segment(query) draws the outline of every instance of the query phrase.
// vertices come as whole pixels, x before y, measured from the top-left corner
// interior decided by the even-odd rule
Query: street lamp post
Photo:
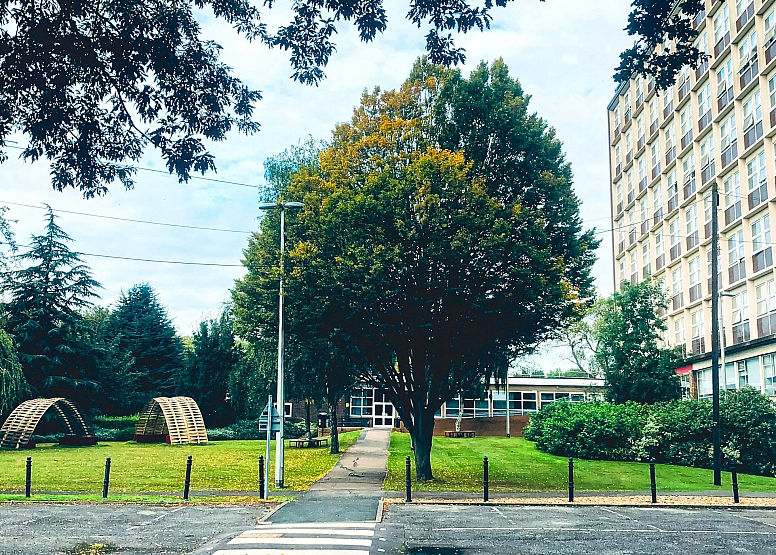
[[[721,366],[720,374],[720,378],[726,380],[726,372],[725,347],[725,341],[726,335],[724,323],[724,306],[722,302],[723,298],[726,297],[732,298],[736,296],[732,293],[720,291],[719,295],[720,297],[720,304],[719,308],[720,314],[720,368]],[[726,382],[725,380],[724,385],[721,381],[720,387],[726,387]]]
[[[278,366],[277,389],[277,404],[280,417],[280,429],[276,434],[275,477],[275,488],[284,488],[284,422],[285,418],[284,409],[284,327],[283,305],[284,291],[283,266],[285,211],[290,208],[303,208],[303,202],[286,202],[280,201],[273,203],[267,202],[259,203],[259,210],[271,210],[276,209],[280,210],[280,269],[279,292],[278,335]]]

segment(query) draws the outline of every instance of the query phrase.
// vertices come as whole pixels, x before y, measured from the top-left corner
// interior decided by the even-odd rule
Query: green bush
[[[651,459],[665,463],[710,468],[712,464],[712,406],[708,400],[683,400],[645,405],[629,402],[624,404],[559,402],[546,406],[533,416],[524,433],[526,438],[536,443],[538,449],[557,455],[591,459],[602,459],[624,461],[643,461]],[[720,404],[723,450],[726,468],[733,460],[739,460],[741,472],[771,476],[776,475],[776,410],[769,398],[750,388],[737,391],[723,392]]]

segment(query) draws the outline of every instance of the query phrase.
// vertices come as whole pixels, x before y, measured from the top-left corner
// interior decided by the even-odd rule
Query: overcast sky
[[[11,149],[11,159],[0,167],[0,205],[8,205],[19,243],[26,244],[31,233],[41,233],[44,211],[9,203],[39,206],[46,202],[56,209],[108,216],[232,230],[238,233],[185,229],[119,221],[62,213],[59,223],[74,239],[73,249],[91,256],[83,256],[102,285],[100,304],[108,305],[133,284],[147,282],[155,288],[181,334],[190,334],[201,317],[217,314],[235,280],[243,274],[241,267],[211,267],[132,261],[90,255],[238,265],[250,231],[257,229],[257,192],[253,188],[199,180],[180,185],[173,176],[139,170],[135,189],[126,192],[117,183],[106,197],[86,200],[74,189],[60,193],[52,191],[46,163],[26,164],[16,159]],[[613,71],[620,53],[630,42],[624,31],[629,7],[627,0],[514,0],[507,9],[495,9],[492,29],[483,33],[473,32],[455,39],[467,52],[468,62],[462,69],[467,75],[480,60],[504,59],[531,98],[530,108],[556,128],[575,175],[575,188],[582,201],[582,214],[588,227],[609,228],[608,162],[606,108],[614,93]],[[247,43],[226,25],[202,14],[203,35],[223,45],[223,58],[250,87],[263,91],[255,113],[262,130],[252,137],[232,133],[226,142],[211,145],[218,167],[217,179],[255,185],[263,184],[263,160],[306,136],[327,140],[335,124],[349,119],[365,87],[396,88],[404,81],[415,59],[424,53],[424,29],[417,29],[405,21],[406,4],[388,0],[388,31],[366,46],[349,25],[338,25],[337,50],[326,70],[327,78],[316,88],[292,82],[287,53]],[[611,238],[604,232],[594,273],[600,294],[612,291]],[[150,150],[140,166],[163,169],[160,159]],[[285,14],[276,11],[268,21],[277,25]]]

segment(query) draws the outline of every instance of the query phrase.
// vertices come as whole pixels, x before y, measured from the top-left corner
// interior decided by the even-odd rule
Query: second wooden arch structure
[[[207,431],[199,408],[196,402],[190,397],[180,396],[176,397],[157,397],[149,402],[140,414],[135,433],[135,441],[144,442],[166,441],[168,436],[170,444],[185,444],[192,443],[199,444],[208,442]]]

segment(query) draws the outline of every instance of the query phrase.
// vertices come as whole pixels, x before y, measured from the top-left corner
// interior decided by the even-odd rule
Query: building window
[[[705,354],[704,316],[702,307],[701,308],[691,313],[691,322],[692,352],[697,355]]]
[[[570,402],[583,402],[585,399],[584,393],[551,392],[540,392],[540,409],[554,402],[562,400]]]
[[[686,342],[686,338],[685,321],[683,315],[674,319],[674,346],[682,348]]]
[[[747,177],[749,189],[748,202],[749,211],[768,199],[767,182],[767,177],[764,151],[762,151],[747,162]]]
[[[684,401],[684,399],[690,399],[690,372],[679,375],[679,378],[681,390],[681,397]]]
[[[719,67],[716,74],[717,80],[717,91],[718,107],[720,110],[726,106],[733,99],[733,79],[732,60],[729,56]]]
[[[716,14],[713,20],[714,39],[715,45],[725,40],[726,35],[729,42],[729,33],[730,29],[729,16],[729,9],[727,4],[724,4],[722,9]]]
[[[697,204],[694,204],[685,211],[686,235],[687,250],[690,250],[699,244],[698,223],[698,209]]]
[[[350,414],[353,417],[372,416],[373,408],[373,389],[371,388],[355,389],[351,395]]]
[[[740,174],[737,170],[725,180],[723,185],[725,209],[724,216],[725,226],[731,223],[742,217],[741,202]],[[711,208],[709,205],[709,215]]]
[[[728,282],[732,284],[746,277],[745,258],[745,250],[743,233],[743,229],[737,229],[728,234],[727,242],[728,250]]]
[[[750,332],[748,314],[748,296],[745,288],[733,294],[736,294],[731,300],[731,315],[733,338],[733,344],[745,342],[750,340]]]
[[[773,265],[772,255],[771,240],[770,219],[768,214],[766,214],[756,220],[751,224],[752,238],[752,247],[753,253],[752,257],[754,274]]]
[[[662,269],[665,265],[665,247],[663,237],[662,230],[655,235],[656,255],[656,266],[655,270],[658,271]]]
[[[652,273],[651,268],[651,263],[650,248],[649,237],[642,243],[642,279],[646,279]]]
[[[675,218],[669,222],[670,255],[671,260],[674,260],[681,255],[681,230],[679,220],[679,218]]]
[[[763,135],[762,113],[761,98],[760,91],[757,90],[743,103],[743,126],[744,148],[748,148]]]
[[[720,145],[721,153],[721,167],[725,168],[736,159],[738,155],[738,151],[735,114],[733,114],[723,122],[720,127],[721,141]]]
[[[705,184],[716,175],[715,164],[715,155],[713,134],[710,134],[701,144],[701,184]]]
[[[701,267],[700,256],[696,256],[688,262],[689,278],[689,297],[690,304],[702,298],[701,273]]]
[[[755,286],[756,300],[757,324],[757,331],[758,337],[763,337],[776,334],[776,286],[774,279],[770,279]]]
[[[765,380],[765,393],[772,396],[776,395],[776,353],[774,354],[770,354],[763,356],[763,372]]]
[[[535,412],[537,409],[537,392],[522,392],[518,391],[516,392],[510,391],[509,395],[510,401],[510,415],[521,415],[527,412]]]
[[[742,361],[737,361],[736,364],[738,376],[739,389],[745,387],[753,387],[761,391],[761,385],[759,361],[759,357],[753,357]]]
[[[697,371],[698,389],[698,394],[700,398],[704,398],[711,397],[713,392],[712,385],[711,368],[701,370]]]

